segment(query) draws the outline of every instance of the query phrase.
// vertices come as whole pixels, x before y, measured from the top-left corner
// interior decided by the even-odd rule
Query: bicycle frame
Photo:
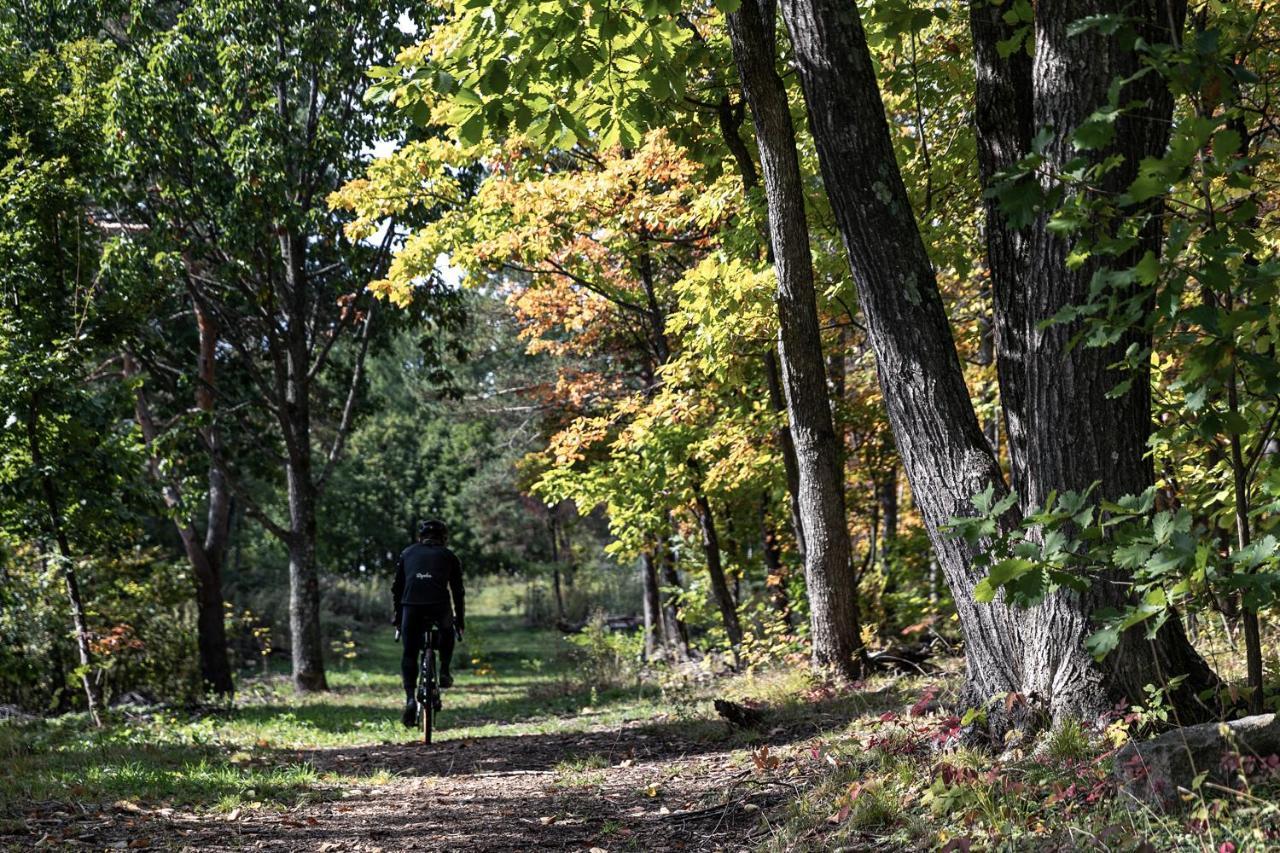
[[[416,693],[416,698],[418,709],[418,721],[423,737],[423,744],[431,744],[436,714],[441,710],[442,706],[436,666],[436,650],[439,644],[439,628],[433,625],[428,629],[421,659],[420,673]]]

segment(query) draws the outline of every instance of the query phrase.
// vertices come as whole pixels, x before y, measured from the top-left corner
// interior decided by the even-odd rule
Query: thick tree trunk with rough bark
[[[1016,29],[1003,19],[1008,10],[987,0],[970,0],[970,25],[973,39],[976,86],[975,121],[978,168],[984,191],[994,186],[996,174],[1015,165],[1022,157],[1030,153],[1034,127],[1031,57],[1022,48],[1002,57],[998,42],[1011,40]],[[996,365],[1010,458],[1012,489],[1025,495],[1025,341],[1028,229],[1013,229],[1000,211],[998,199],[989,194],[984,197],[985,219],[984,229],[993,304],[991,328],[999,355]]]
[[[890,421],[909,482],[954,597],[964,634],[970,692],[975,700],[1019,688],[1021,651],[1015,615],[1001,604],[978,605],[972,589],[983,574],[971,566],[978,548],[940,531],[953,517],[972,514],[971,498],[989,486],[1004,493],[1003,478],[980,427],[967,392],[948,320],[896,161],[857,7],[845,0],[783,0],[783,13],[789,27],[828,195],[847,250]]]
[[[1126,393],[1112,399],[1108,393],[1123,377],[1111,368],[1131,345],[1148,348],[1151,339],[1136,329],[1110,347],[1068,346],[1080,324],[1046,324],[1062,307],[1086,303],[1096,262],[1069,270],[1066,260],[1072,240],[1047,229],[1048,211],[1030,229],[1014,229],[992,201],[987,202],[988,263],[992,272],[999,377],[1014,481],[1023,512],[1044,502],[1053,490],[1084,491],[1098,482],[1098,497],[1112,500],[1142,491],[1153,482],[1145,452],[1151,425],[1149,380],[1143,367]],[[1185,3],[1045,2],[1036,7],[1035,62],[1020,51],[1002,60],[996,44],[1012,33],[993,6],[972,0],[971,17],[977,74],[976,118],[980,169],[985,183],[1029,152],[1035,127],[1050,129],[1045,174],[1060,174],[1068,161],[1080,155],[1071,140],[1075,130],[1106,100],[1112,82],[1139,70],[1139,57],[1120,37],[1092,29],[1073,36],[1067,30],[1077,19],[1091,15],[1128,14],[1148,43],[1171,42],[1185,15]],[[1183,711],[1193,717],[1204,711],[1194,695],[1217,680],[1185,638],[1179,620],[1170,620],[1152,642],[1131,631],[1122,637],[1120,647],[1098,665],[1083,647],[1096,609],[1127,604],[1124,577],[1112,572],[1096,580],[1084,596],[1063,590],[1023,616],[1024,692],[1047,698],[1054,717],[1092,716],[1118,700],[1142,698],[1144,685],[1184,674],[1189,676],[1177,700]],[[1114,144],[1094,156],[1120,155],[1124,160],[1104,179],[1103,191],[1120,192],[1133,180],[1142,157],[1160,155],[1167,144],[1173,101],[1159,75],[1149,74],[1127,85],[1123,100],[1140,100],[1146,107],[1117,121]],[[1134,264],[1145,251],[1160,252],[1163,232],[1154,222],[1119,266]]]
[[[1158,638],[1152,654],[1136,659],[1120,654],[1103,668],[1092,664],[1082,646],[1094,602],[1088,597],[1058,596],[1033,611],[1014,611],[1000,603],[977,605],[973,598],[975,548],[938,530],[952,516],[971,514],[970,497],[990,486],[998,498],[1006,487],[971,405],[933,272],[923,247],[896,162],[857,7],[838,0],[784,0],[783,9],[791,33],[827,191],[848,252],[891,421],[911,485],[955,600],[965,637],[971,701],[1010,691],[1036,696],[1055,717],[1100,711],[1115,686],[1126,692],[1135,663],[1159,661],[1194,669],[1187,644]],[[1133,442],[1135,429],[1145,438],[1145,423],[1118,417],[1103,430],[1079,422],[1094,414],[1078,393],[1067,397],[1052,387],[1060,378],[1030,372],[1044,338],[1027,338],[1026,420],[1028,459],[1024,470],[1044,483],[1057,472],[1056,488],[1071,488],[1082,471],[1064,477],[1082,443],[1116,441],[1109,451],[1122,452]],[[1093,395],[1092,383],[1103,384],[1105,367],[1084,359],[1079,368],[1068,362],[1082,394]],[[1099,62],[1096,53],[1076,56],[1052,90],[1068,100],[1074,82],[1065,72]],[[1073,417],[1033,396],[1033,391],[1069,400]],[[1071,132],[1070,116],[1059,111],[1054,117],[1059,133]],[[1043,659],[1052,661],[1051,678],[1041,678]],[[1050,56],[1064,47],[1053,40],[1044,47]],[[1065,353],[1059,346],[1052,355],[1061,370]],[[1028,325],[1039,318],[1028,299]],[[1046,57],[1037,41],[1037,64]],[[1038,17],[1055,7],[1040,4]],[[1114,430],[1130,430],[1125,436],[1109,435]]]
[[[776,299],[780,323],[779,352],[798,469],[798,500],[804,536],[806,582],[811,612],[811,636],[814,664],[852,678],[860,674],[863,654],[855,582],[850,561],[850,545],[846,524],[840,449],[832,421],[820,335],[801,177],[786,90],[776,68],[773,4],[747,0],[727,16],[735,61],[752,114],[765,182],[771,245],[778,285]]]

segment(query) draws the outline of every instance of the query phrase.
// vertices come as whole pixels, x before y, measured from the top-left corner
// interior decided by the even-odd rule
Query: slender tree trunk
[[[786,90],[775,65],[774,5],[747,0],[727,16],[735,61],[752,114],[765,182],[771,245],[778,285],[776,302],[780,321],[779,352],[798,469],[798,496],[804,534],[806,582],[811,608],[811,637],[815,667],[833,668],[845,677],[855,677],[861,672],[862,650],[855,582],[850,561],[850,545],[846,525],[840,450],[832,420],[823,359],[802,184]]]
[[[972,558],[986,543],[971,545],[941,530],[953,517],[973,514],[971,498],[989,486],[1004,494],[1003,479],[973,410],[933,270],[918,232],[896,161],[864,33],[855,5],[847,0],[783,0],[783,9],[795,49],[795,61],[806,99],[827,193],[847,250],[890,421],[911,488],[952,591],[964,633],[971,701],[1020,688],[1021,648],[1016,617],[1002,604],[978,605],[971,591],[983,574],[972,567]]]
[[[58,490],[50,469],[46,467],[42,452],[39,431],[39,415],[40,401],[38,392],[31,400],[27,420],[27,434],[32,466],[41,482],[47,513],[47,528],[58,547],[64,583],[72,618],[80,664],[82,686],[85,692],[88,712],[95,726],[101,727],[101,693],[91,648],[89,631],[72,552],[66,532]]]
[[[646,549],[641,555],[640,564],[643,592],[644,640],[644,652],[646,660],[653,660],[659,657],[664,645],[662,633],[662,618],[658,580],[654,557],[652,551]]]
[[[230,531],[231,492],[218,460],[221,449],[221,434],[214,421],[216,352],[218,337],[216,325],[197,299],[195,309],[199,338],[196,403],[209,420],[200,430],[209,456],[206,533],[202,541],[191,516],[181,515],[173,519],[193,574],[197,608],[197,642],[203,686],[219,695],[231,695],[235,690],[227,649],[222,574]],[[135,392],[135,414],[145,443],[151,450],[158,439],[158,433],[144,387],[140,383]],[[149,458],[150,473],[159,485],[166,505],[172,512],[182,508],[182,493],[177,482],[165,479],[154,451]],[[123,358],[125,377],[138,375],[138,364],[129,352]]]
[[[327,690],[320,611],[319,571],[316,561],[316,519],[317,491],[314,473],[310,414],[311,392],[307,320],[309,282],[305,272],[305,240],[287,230],[280,237],[286,277],[285,299],[288,317],[285,332],[286,349],[283,374],[285,399],[280,415],[286,448],[286,478],[289,512],[287,547],[289,558],[291,649],[294,687],[299,692]]]
[[[738,648],[741,644],[742,634],[735,602],[728,586],[723,568],[721,550],[717,528],[709,501],[701,489],[695,489],[695,500],[701,533],[703,549],[714,598],[721,615],[722,621],[734,655],[736,667],[738,660]]]
[[[553,511],[549,524],[551,544],[551,553],[553,568],[552,576],[557,620],[562,622],[565,618],[565,611],[563,593],[561,582],[558,523]]]
[[[889,552],[897,538],[899,506],[898,479],[898,468],[895,464],[889,470],[887,474],[875,482],[874,486],[879,518],[878,550],[879,568],[885,579],[884,593],[895,592],[897,579],[893,575],[888,558]]]
[[[797,549],[797,553],[802,564],[806,563],[806,553],[803,521],[800,503],[799,468],[794,441],[789,425],[784,424],[775,431],[783,462],[792,527]],[[775,413],[786,414],[787,408],[775,351],[771,348],[764,358],[771,407]]]
[[[750,152],[738,134],[744,115],[741,102],[735,108],[726,94],[719,104],[717,112],[721,134],[736,163],[747,195],[759,184],[759,175]],[[785,422],[774,431],[783,461],[791,516],[790,520],[800,560],[804,563],[806,554],[803,525],[799,502],[799,472],[795,446],[789,424]],[[777,415],[787,415],[787,403],[778,364],[779,345],[775,343],[764,354],[765,373],[771,408]],[[768,38],[772,41],[775,37],[772,20],[777,6],[768,5]],[[766,235],[765,253],[770,263],[774,263],[773,248]]]
[[[1264,711],[1264,674],[1259,613],[1242,600],[1241,605],[1243,629],[1246,649],[1246,666],[1248,683],[1252,690],[1250,697],[1250,711],[1257,715]],[[1236,526],[1236,546],[1242,550],[1250,546],[1251,532],[1249,516],[1248,475],[1243,455],[1239,433],[1232,432],[1230,436],[1230,446],[1234,499],[1234,514]],[[1234,366],[1228,384],[1228,399],[1230,411],[1238,416],[1239,412],[1238,390]]]
[[[201,431],[210,457],[207,471],[208,503],[204,541],[201,550],[206,558],[204,567],[193,561],[197,583],[198,623],[198,643],[204,682],[217,694],[229,695],[235,691],[227,650],[222,573],[229,545],[232,493],[221,465],[222,437],[215,418],[216,366],[219,330],[211,314],[204,309],[198,299],[193,299],[199,333],[197,404],[208,420]]]
[[[667,648],[676,661],[686,661],[690,658],[689,639],[687,628],[678,613],[678,596],[682,588],[675,564],[675,554],[668,543],[663,548],[663,581],[667,589],[662,605],[663,624]]]

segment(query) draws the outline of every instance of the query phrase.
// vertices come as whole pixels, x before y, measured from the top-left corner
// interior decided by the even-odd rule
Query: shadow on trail
[[[281,762],[309,763],[318,770],[360,775],[383,771],[410,778],[478,774],[551,773],[564,766],[590,759],[604,759],[610,767],[628,760],[636,764],[655,763],[766,745],[774,747],[804,741],[856,717],[899,706],[902,698],[892,687],[877,692],[849,694],[814,702],[760,707],[765,723],[759,730],[733,727],[723,720],[699,718],[681,719],[670,717],[626,722],[598,730],[456,738],[450,735],[448,726],[456,724],[444,711],[436,742],[428,746],[417,741],[412,730],[405,730],[405,742],[370,746],[277,751]],[[474,717],[482,709],[471,709],[465,717]]]

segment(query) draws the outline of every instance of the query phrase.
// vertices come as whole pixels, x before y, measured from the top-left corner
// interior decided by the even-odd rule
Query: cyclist
[[[432,519],[420,523],[418,530],[419,541],[408,546],[399,557],[392,592],[394,602],[393,621],[403,640],[402,677],[406,698],[402,721],[406,727],[414,727],[417,712],[415,693],[420,656],[424,648],[426,632],[433,625],[439,628],[440,688],[449,688],[453,683],[450,666],[456,638],[462,638],[465,615],[465,596],[460,561],[446,545],[449,530],[442,521]]]

